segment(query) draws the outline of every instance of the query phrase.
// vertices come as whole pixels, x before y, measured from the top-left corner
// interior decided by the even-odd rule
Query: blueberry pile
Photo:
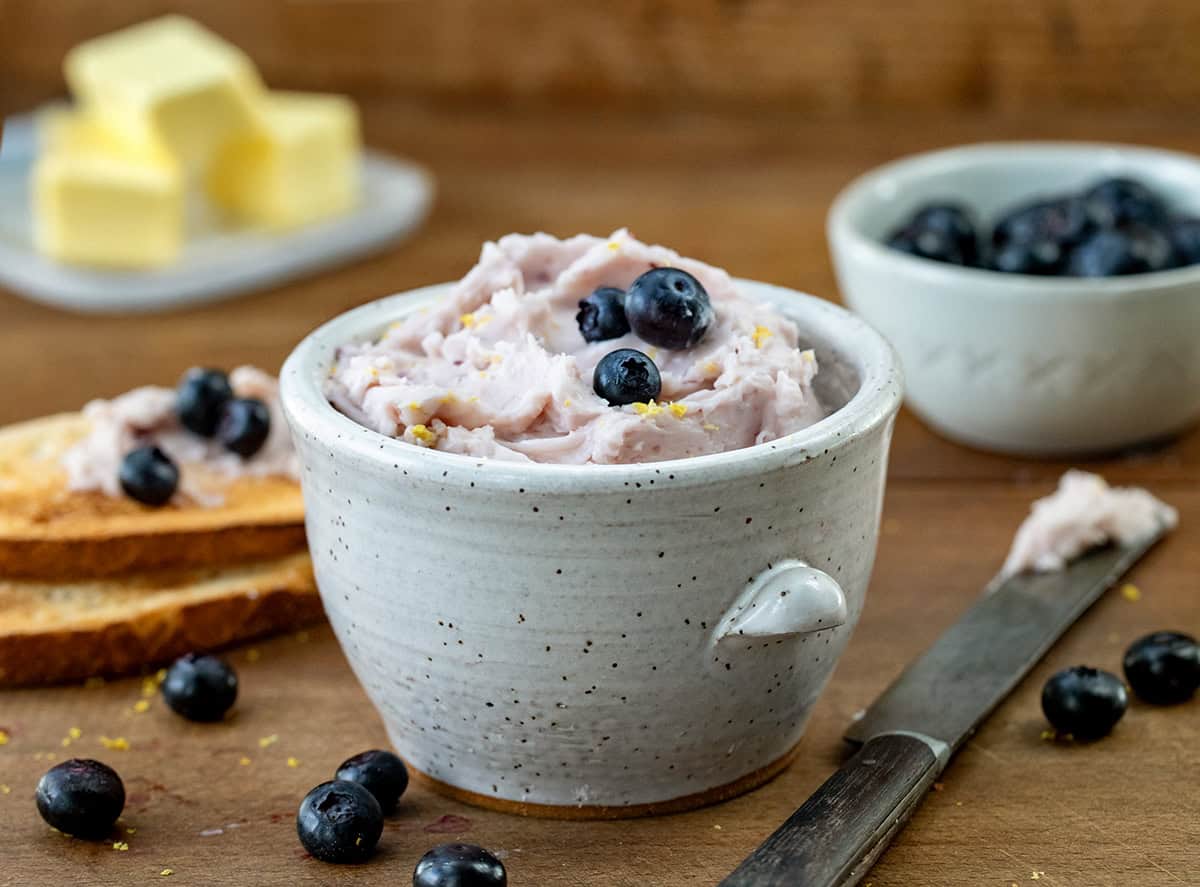
[[[1162,197],[1136,180],[1111,177],[1080,193],[1046,197],[1014,208],[998,220],[989,233],[978,227],[971,211],[958,203],[937,203],[924,206],[887,238],[887,246],[912,255],[945,263],[1012,273],[1047,276],[1108,277],[1158,271],[1200,263],[1200,219],[1173,214]]]
[[[1093,741],[1108,735],[1125,714],[1129,701],[1126,685],[1113,673],[1085,666],[1077,666],[1056,673],[1044,685],[1041,701],[1044,714],[1056,731],[1080,741]],[[1161,630],[1141,638],[1127,649],[1123,662],[1125,677],[1134,693],[1145,702],[1156,705],[1172,705],[1189,701],[1200,688],[1200,645],[1191,635]]]
[[[296,826],[299,839],[305,850],[315,858],[330,863],[362,863],[372,856],[382,834],[385,815],[393,813],[410,780],[401,758],[385,750],[370,750],[349,758],[338,767],[334,780],[317,785],[303,799],[298,812]],[[413,887],[507,887],[507,874],[500,860],[482,847],[463,844],[446,844],[431,849],[419,861],[413,875]]]
[[[638,277],[626,292],[614,287],[600,287],[580,302],[576,318],[582,337],[589,343],[612,340],[632,333],[650,345],[671,350],[689,349],[701,341],[716,319],[708,293],[696,278],[683,270],[665,267],[652,269]],[[626,348],[611,352],[598,363],[593,376],[593,390],[613,406],[655,400],[661,392],[661,375],[652,358],[637,349]]]
[[[219,370],[194,368],[186,373],[178,385],[176,395],[176,412],[181,425],[193,434],[219,441],[226,450],[249,459],[263,447],[270,432],[270,414],[266,405],[258,399],[235,397],[227,375]],[[125,456],[119,468],[119,482],[124,493],[132,499],[148,506],[161,506],[170,501],[178,487],[180,474],[178,466],[160,447],[148,445],[135,448]]]
[[[339,765],[332,780],[315,787],[301,800],[295,825],[300,843],[313,858],[329,863],[350,864],[366,862],[374,853],[384,829],[384,817],[394,812],[409,783],[408,769],[400,757],[386,750],[372,749],[352,756]],[[51,768],[41,778],[34,793],[37,810],[46,823],[66,835],[89,840],[107,839],[124,808],[126,797],[123,783],[117,772],[104,763],[89,759],[70,759]],[[161,691],[165,702],[174,712],[192,721],[220,721],[237,698],[238,680],[233,670],[223,659],[192,653],[177,659],[166,672]],[[452,842],[429,849],[417,863],[413,876],[413,887],[507,887],[507,874],[501,859],[482,847]]]

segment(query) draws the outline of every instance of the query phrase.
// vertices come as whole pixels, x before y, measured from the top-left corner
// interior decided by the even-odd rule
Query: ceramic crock
[[[898,365],[890,346],[864,322],[830,303],[782,289],[743,280],[743,292],[775,303],[801,327],[803,343],[816,348],[822,401],[840,407],[817,425],[772,443],[718,455],[639,465],[566,466],[489,461],[410,446],[362,427],[330,407],[321,392],[339,344],[376,336],[391,322],[444,292],[438,286],[368,304],[331,321],[299,344],[282,371],[282,398],[301,458],[308,538],[324,607],[345,653],[403,758],[442,789],[477,803],[538,815],[611,817],[682,809],[734,795],[769,779],[792,758],[810,712],[860,615],[874,558],[892,425],[902,395]]]

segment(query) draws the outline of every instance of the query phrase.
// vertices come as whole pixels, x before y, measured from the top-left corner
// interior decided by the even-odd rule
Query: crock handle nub
[[[755,639],[795,637],[840,626],[847,620],[847,602],[841,587],[830,575],[799,560],[788,560],[773,565],[752,580],[719,624],[715,636],[717,642],[739,638]]]

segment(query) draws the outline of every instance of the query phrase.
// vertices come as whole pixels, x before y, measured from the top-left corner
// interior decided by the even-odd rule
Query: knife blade
[[[772,835],[719,885],[723,887],[850,887],[858,883],[957,751],[989,714],[1029,672],[1064,632],[1170,529],[1162,526],[1133,544],[1096,549],[1057,573],[1022,574],[1009,578],[979,600],[918,659],[912,663],[848,730],[844,737],[860,749]]]

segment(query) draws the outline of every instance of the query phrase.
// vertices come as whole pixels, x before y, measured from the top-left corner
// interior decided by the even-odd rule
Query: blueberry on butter
[[[190,720],[201,722],[219,721],[237,700],[238,680],[235,672],[225,661],[215,656],[189,653],[176,660],[167,671],[161,690],[164,700],[173,711]]]
[[[628,333],[631,329],[624,308],[625,292],[615,287],[600,287],[580,302],[576,318],[582,337],[590,343],[618,338]]]
[[[53,767],[42,776],[36,788],[35,797],[38,812],[48,824],[66,834],[85,839],[98,839],[107,836],[123,810],[125,799],[125,790],[119,775],[107,765],[91,759],[70,759]]]
[[[1084,666],[1078,666],[1061,671],[1050,678],[1044,686],[1042,696],[1042,708],[1047,719],[1058,732],[1068,734],[1081,741],[1092,741],[1107,735],[1126,712],[1128,701],[1127,689],[1116,676],[1104,671]]]
[[[694,276],[683,270],[672,268],[655,268],[639,276],[630,287],[625,299],[625,313],[632,331],[642,340],[652,345],[673,350],[689,348],[700,342],[716,318],[707,291]]]
[[[225,448],[245,458],[249,458],[259,451],[269,435],[271,424],[270,412],[262,401],[251,398],[234,398],[226,404],[216,431],[216,436]]]
[[[1179,632],[1159,631],[1143,637],[1129,647],[1124,657],[1123,664],[1125,676],[1136,695],[1146,702],[1161,705],[1179,704],[1188,700],[1200,689],[1200,646],[1194,637]]]
[[[332,863],[361,863],[372,855],[382,833],[384,822],[383,814],[378,802],[367,789],[353,782],[331,781],[317,786],[306,795],[299,807],[296,824],[298,837],[305,850],[317,859]]]
[[[215,434],[225,406],[234,396],[227,374],[218,370],[194,367],[184,375],[177,388],[176,412],[181,423],[188,431],[209,438]]]
[[[608,354],[599,361],[593,375],[594,392],[612,405],[617,406],[640,402],[644,403],[657,399],[661,391],[661,378],[658,368],[649,356],[634,349],[619,349]]]
[[[179,469],[174,463],[159,447],[151,445],[137,448],[129,452],[121,462],[118,478],[121,488],[127,496],[143,504],[156,507],[166,504],[175,493],[179,482]]]
[[[507,877],[504,865],[497,857],[482,847],[466,844],[453,843],[437,846],[427,852],[419,861],[413,875],[413,887],[507,887]]]
[[[356,783],[363,786],[376,798],[385,815],[394,811],[409,782],[409,776],[404,762],[397,755],[385,750],[369,750],[356,755],[343,762],[338,768],[335,775],[336,779]]]

